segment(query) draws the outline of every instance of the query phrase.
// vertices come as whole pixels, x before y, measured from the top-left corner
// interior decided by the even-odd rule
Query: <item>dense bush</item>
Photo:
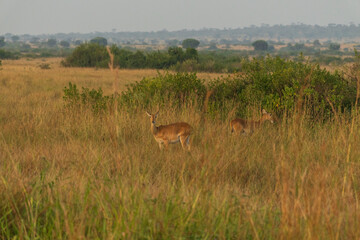
[[[189,59],[185,61],[176,63],[176,64],[171,66],[169,69],[182,72],[184,71],[207,72],[219,72],[230,73],[239,72],[241,69],[241,61],[247,58],[247,55],[242,53],[237,53],[226,51],[216,51],[218,52],[210,51],[203,51],[198,54],[198,59]]]
[[[70,47],[70,43],[67,41],[62,40],[62,42],[61,40],[59,44],[61,44],[59,45],[66,48]]]
[[[48,47],[56,47],[57,43],[57,40],[55,39],[48,39],[46,43]]]
[[[92,39],[91,38],[90,43],[95,43],[100,45],[101,46],[106,46],[108,43],[106,38],[100,37],[96,37]]]
[[[39,64],[39,66],[40,68],[45,70],[46,69],[51,69],[50,64],[48,63],[43,63]]]
[[[124,49],[120,49],[114,45],[110,49],[114,56],[114,65],[123,68],[138,69],[145,68],[166,69],[173,65],[190,59],[193,60],[198,61],[198,52],[194,49],[188,49],[184,52],[182,48],[174,47],[170,47],[167,52],[162,52],[160,51],[147,53],[139,50],[135,52]],[[63,66],[70,67],[101,67],[103,68],[108,66],[109,57],[105,46],[100,45],[96,43],[85,43],[77,47],[62,63]]]
[[[254,42],[253,41],[252,45],[254,48],[254,50],[259,51],[264,51],[268,50],[268,43],[266,41],[262,40],[258,40]]]
[[[139,82],[129,85],[126,91],[124,91],[120,98],[120,103],[124,106],[132,107],[131,106],[148,108],[152,106],[164,105],[165,103],[170,104],[174,107],[178,107],[190,104],[195,104],[200,98],[200,104],[206,93],[206,88],[204,82],[197,77],[195,73],[181,73],[173,74],[167,73],[165,74],[160,74],[156,77],[152,78],[145,78]]]
[[[72,54],[67,57],[64,61],[62,61],[63,66],[70,67],[107,67],[109,60],[109,56],[105,47],[98,45],[100,44],[94,43],[87,43],[79,46],[74,50]]]
[[[353,59],[351,58],[347,58],[347,60],[340,58],[342,57],[332,56],[320,55],[318,56],[311,61],[315,63],[327,65],[332,64],[340,65],[344,63],[344,62],[353,61]]]
[[[97,90],[94,89],[90,90],[87,88],[82,87],[82,92],[80,93],[75,84],[69,83],[69,86],[64,88],[64,94],[63,98],[66,107],[71,108],[88,107],[96,114],[107,111],[109,107],[113,101],[113,95],[109,96],[104,96],[101,87]]]
[[[192,48],[194,49],[198,47],[200,43],[199,41],[195,39],[189,38],[190,39],[186,39],[182,41],[182,44],[183,48],[187,49],[188,48]]]
[[[320,54],[320,50],[317,48],[313,46],[306,46],[306,45],[302,43],[298,43],[292,44],[290,43],[286,46],[288,47],[283,47],[276,52],[276,55],[283,57],[287,57],[292,56],[296,57],[297,56],[300,54],[308,56],[315,56],[319,54]]]
[[[13,52],[4,50],[2,49],[0,49],[0,59],[14,59],[18,58],[17,54]]]
[[[274,50],[272,45],[268,47],[268,51],[255,51],[243,50],[239,51],[219,50],[221,49],[211,51],[207,50],[198,51],[192,48],[184,49],[176,46],[170,47],[165,51],[150,51],[132,50],[121,48],[115,45],[111,45],[111,51],[114,55],[114,65],[121,68],[138,69],[148,68],[157,69],[167,69],[177,71],[217,72],[232,73],[241,71],[241,61],[251,56],[266,56],[267,53],[284,58],[289,58],[299,62],[303,61],[302,56],[310,56],[311,61],[326,65],[333,64],[341,64],[351,62],[350,53],[346,53],[339,51],[325,50],[321,50],[312,46],[307,46],[302,43],[297,43],[293,45],[291,44],[278,50]],[[109,58],[106,47],[95,43],[87,43],[79,45],[71,54],[67,48],[62,48],[63,54],[68,54],[62,64],[67,67],[95,67],[106,68]],[[46,53],[54,50],[48,49]],[[55,53],[49,53],[51,56]],[[344,59],[342,56],[348,56]]]
[[[281,116],[285,113],[290,114],[298,107],[302,107],[312,119],[322,119],[330,117],[334,110],[349,110],[355,102],[356,92],[356,82],[345,79],[341,73],[337,72],[332,73],[316,65],[288,60],[277,57],[266,57],[242,61],[242,73],[210,81],[207,85],[193,73],[160,74],[153,78],[145,78],[139,82],[130,85],[119,97],[118,101],[122,108],[148,108],[166,104],[175,107],[182,107],[190,105],[194,105],[201,108],[207,88],[213,92],[209,102],[207,112],[214,116],[226,117],[230,111],[236,110],[236,115],[245,116],[248,106],[260,106]],[[70,84],[69,88],[65,88],[65,95],[64,100],[69,103],[78,102],[82,99],[83,104],[90,104],[94,109],[105,108],[113,96],[102,96],[102,89],[89,91],[83,88],[83,94],[79,94],[75,86]]]
[[[173,60],[172,60],[170,55],[164,53],[159,51],[155,51],[147,53],[146,58],[146,66],[153,69],[166,69],[170,67],[173,63]]]
[[[308,63],[298,62],[283,59],[279,57],[266,57],[243,61],[242,68],[242,73],[229,79],[218,80],[210,83],[211,88],[215,90],[212,100],[216,110],[223,109],[224,105],[230,102],[233,106],[237,106],[238,114],[244,114],[245,106],[252,104],[260,105],[265,108],[273,111],[280,115],[288,111],[293,111],[300,96],[304,102],[304,107],[312,118],[319,118],[330,115],[332,110],[331,104],[336,109],[349,109],[355,101],[356,91],[356,86],[345,79],[341,73],[337,72],[332,73],[319,67],[319,65],[312,65]]]
[[[337,51],[340,50],[340,44],[336,43],[330,43],[329,48],[331,50]]]
[[[2,47],[6,45],[5,38],[6,37],[0,36],[0,47]]]
[[[162,105],[169,104],[173,107],[179,107],[191,104],[202,104],[202,101],[198,102],[197,101],[205,96],[206,92],[205,86],[202,80],[198,79],[195,73],[181,73],[173,74],[167,73],[165,74],[160,74],[156,77],[152,78],[145,78],[139,82],[129,85],[126,91],[123,92],[117,99],[121,107],[129,109],[144,108],[148,108]],[[115,95],[104,96],[101,87],[97,90],[82,87],[81,94],[76,85],[70,82],[68,87],[63,88],[64,94],[63,98],[66,107],[70,108],[89,107],[96,113],[107,111],[109,106],[114,103]]]

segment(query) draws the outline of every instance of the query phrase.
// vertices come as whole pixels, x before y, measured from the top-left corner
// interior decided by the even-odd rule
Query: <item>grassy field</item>
[[[63,107],[62,90],[70,81],[81,87],[102,88],[105,94],[113,93],[114,73],[104,69],[61,68],[58,59],[3,61],[0,74],[0,239],[347,239],[360,239],[360,211],[359,207],[360,175],[360,122],[355,112],[350,119],[340,114],[336,120],[320,124],[314,124],[302,118],[280,119],[275,125],[267,124],[249,137],[231,135],[228,123],[234,116],[230,116],[226,121],[203,119],[196,107],[183,109],[179,112],[172,109],[160,109],[158,124],[166,124],[177,121],[186,121],[194,127],[191,153],[184,152],[179,144],[170,146],[168,151],[160,151],[150,131],[150,122],[144,111],[129,113],[119,110],[117,114],[95,115],[88,109],[71,110]],[[153,70],[118,70],[119,90],[124,90],[126,84],[140,80],[145,76],[154,76],[158,73]],[[215,78],[220,75],[199,74],[199,78],[208,79]],[[40,64],[48,63],[51,69],[40,69]],[[259,118],[260,111],[254,108],[254,118]]]

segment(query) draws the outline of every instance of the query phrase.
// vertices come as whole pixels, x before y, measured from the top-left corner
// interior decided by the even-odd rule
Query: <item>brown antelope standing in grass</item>
[[[259,121],[250,120],[240,119],[242,118],[237,118],[231,121],[230,124],[231,132],[240,133],[246,134],[246,135],[251,133],[256,129],[260,127],[265,121],[269,121],[272,123],[274,122],[271,114],[266,112],[267,111],[263,109],[262,112],[262,116]]]
[[[186,150],[190,151],[190,135],[192,132],[192,128],[188,123],[182,122],[173,123],[168,125],[165,125],[155,126],[157,116],[159,112],[158,110],[155,114],[151,114],[147,112],[145,113],[150,117],[151,127],[151,131],[156,141],[158,142],[160,149],[163,149],[163,144],[167,150],[169,144],[171,144],[176,143],[180,141],[181,144],[183,149],[188,149]]]

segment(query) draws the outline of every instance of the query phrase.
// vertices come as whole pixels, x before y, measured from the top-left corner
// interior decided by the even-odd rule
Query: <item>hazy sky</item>
[[[20,34],[64,33],[75,32],[86,33],[98,31],[134,31],[157,31],[165,29],[171,31],[185,29],[218,28],[234,28],[265,24],[285,24],[299,23],[325,25],[330,23],[343,24],[360,24],[360,0],[86,0],[0,0],[0,35],[5,33]]]

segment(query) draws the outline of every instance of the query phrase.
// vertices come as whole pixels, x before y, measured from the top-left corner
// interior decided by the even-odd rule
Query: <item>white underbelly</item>
[[[174,144],[179,142],[180,140],[179,136],[178,138],[169,140],[168,141],[169,144]],[[163,144],[164,142],[164,140],[160,138],[155,138],[155,140],[159,143]]]
[[[170,140],[169,143],[173,144],[176,143],[177,143],[181,140],[178,138],[176,139]]]

